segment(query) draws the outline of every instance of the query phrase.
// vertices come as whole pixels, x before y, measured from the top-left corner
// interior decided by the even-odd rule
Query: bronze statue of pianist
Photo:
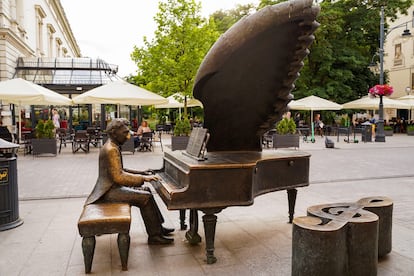
[[[87,199],[84,205],[95,203],[113,202],[128,203],[133,206],[139,207],[141,212],[148,236],[148,244],[170,244],[174,239],[165,237],[175,230],[161,226],[164,220],[160,211],[148,187],[142,187],[143,183],[158,179],[149,172],[141,172],[129,169],[123,168],[122,158],[120,146],[126,142],[130,135],[126,120],[122,119],[114,119],[108,125],[106,130],[109,138],[100,150],[99,157],[99,173],[97,181],[93,190]]]

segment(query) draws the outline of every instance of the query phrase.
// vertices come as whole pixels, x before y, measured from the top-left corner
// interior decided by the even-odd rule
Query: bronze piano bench
[[[131,220],[131,209],[129,204],[121,203],[102,203],[100,204],[91,204],[85,206],[78,222],[78,228],[79,232],[82,237],[82,249],[84,257],[85,273],[90,273],[94,254],[95,244],[95,236],[98,235],[118,233],[118,240],[117,238],[119,252],[123,271],[127,270],[127,266],[130,243],[130,237],[129,233]]]

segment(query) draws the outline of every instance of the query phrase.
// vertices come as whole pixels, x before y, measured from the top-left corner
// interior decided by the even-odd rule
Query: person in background
[[[376,132],[376,121],[374,117],[372,117],[369,122],[371,123],[372,138],[373,137],[377,136],[376,135],[375,130]]]
[[[52,111],[53,116],[52,117],[53,123],[55,127],[55,129],[61,128],[60,127],[60,117],[58,112],[56,108],[55,107]]]
[[[149,126],[148,127],[148,123],[147,121],[143,121],[137,131],[137,135],[140,136],[142,136],[142,134],[147,132],[151,132],[151,130]]]
[[[298,111],[295,115],[294,119],[296,127],[299,128],[300,126],[301,115]]]
[[[152,131],[148,125],[148,122],[143,120],[140,126],[137,131],[138,132],[133,133],[134,137],[134,147],[137,148],[139,147],[141,138],[143,133],[151,132]]]
[[[315,117],[314,123],[315,133],[318,133],[322,138],[323,136],[323,132],[324,124],[320,118],[320,114],[316,114]]]

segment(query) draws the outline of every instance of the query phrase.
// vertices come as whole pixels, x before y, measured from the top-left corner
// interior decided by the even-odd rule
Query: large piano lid
[[[309,52],[309,48],[314,39],[313,33],[319,25],[315,20],[320,8],[312,6],[312,0],[293,0],[266,7],[253,14],[243,18],[235,24],[219,38],[205,57],[197,72],[193,92],[194,96],[202,102],[204,107],[204,127],[209,130],[210,138],[207,148],[207,152],[222,151],[262,151],[260,138],[267,130],[271,129],[287,110],[287,105],[291,99],[290,91],[294,88],[294,83],[303,65],[303,60]]]
[[[191,170],[221,168],[235,168],[254,167],[258,161],[291,159],[300,158],[310,158],[310,154],[302,151],[285,149],[278,150],[274,150],[261,152],[247,151],[225,152],[208,152],[206,160],[200,161],[183,154],[183,151],[173,151],[164,153],[164,159],[167,161],[176,165],[176,167],[187,168]]]

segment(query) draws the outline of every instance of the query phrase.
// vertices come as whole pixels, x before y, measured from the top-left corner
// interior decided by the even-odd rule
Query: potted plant
[[[384,128],[384,132],[385,136],[393,136],[393,127],[388,125],[385,125]]]
[[[412,136],[414,136],[414,125],[408,125],[407,128],[407,135]]]
[[[57,155],[57,148],[54,129],[55,129],[54,125],[52,120],[39,120],[39,121],[35,128],[36,139],[32,139],[32,147],[34,155],[43,154],[50,154]]]
[[[189,136],[191,131],[191,127],[190,122],[187,118],[183,119],[177,119],[176,122],[174,129],[173,134],[171,137],[171,146],[172,150],[182,150],[186,149],[189,140]]]
[[[293,147],[298,148],[299,146],[299,136],[296,132],[296,125],[293,119],[291,118],[284,118],[276,124],[276,134],[273,135],[273,147],[276,148],[284,148]]]

